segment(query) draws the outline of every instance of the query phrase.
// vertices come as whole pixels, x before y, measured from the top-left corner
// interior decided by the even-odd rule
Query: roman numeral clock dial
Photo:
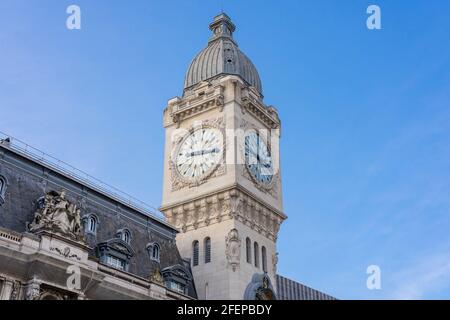
[[[259,183],[263,185],[268,185],[272,182],[273,176],[273,171],[272,158],[269,150],[266,144],[262,138],[255,131],[245,136],[245,155],[246,165],[248,170],[255,180]]]
[[[191,181],[197,181],[202,180],[209,176],[221,161],[223,157],[223,138],[221,133],[218,129],[205,128],[198,129],[187,136],[182,142],[176,154],[176,167],[179,175],[185,179]]]

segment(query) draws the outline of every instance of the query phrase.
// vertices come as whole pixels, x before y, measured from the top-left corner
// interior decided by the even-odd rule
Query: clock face
[[[272,158],[269,151],[267,146],[263,139],[255,131],[245,136],[245,155],[246,165],[249,171],[256,181],[262,184],[267,185],[271,183],[273,176],[273,167]]]
[[[187,180],[196,181],[203,179],[211,173],[221,161],[223,157],[223,139],[222,134],[218,129],[205,128],[201,128],[188,135],[182,142],[176,155],[176,160],[175,162],[178,173]]]

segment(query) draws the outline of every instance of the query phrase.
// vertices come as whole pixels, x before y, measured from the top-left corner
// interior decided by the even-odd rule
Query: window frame
[[[159,263],[161,259],[161,245],[157,242],[153,242],[148,244],[147,244],[146,248],[148,252],[150,259],[150,260],[155,261]],[[155,252],[157,252],[157,256],[155,258]]]
[[[130,245],[133,237],[132,238],[132,234],[130,230],[126,228],[125,228],[118,230],[117,234],[118,238],[119,238],[123,241]]]
[[[267,267],[267,250],[265,246],[262,246],[261,249],[262,268],[265,273],[267,273],[268,272]]]
[[[259,246],[258,242],[255,241],[254,244],[254,265],[256,268],[260,268],[259,253]]]
[[[246,239],[246,259],[247,263],[252,264],[252,243],[250,238],[248,236]]]
[[[200,257],[200,247],[199,242],[198,240],[194,240],[192,244],[192,264],[194,267],[199,265]]]
[[[84,223],[84,228],[85,234],[90,234],[95,236],[97,234],[99,226],[99,219],[97,215],[91,213],[83,217]],[[94,221],[93,226],[94,224],[94,228],[92,231],[91,222],[92,221]]]
[[[211,254],[211,239],[210,237],[206,237],[204,240],[204,263],[206,264],[211,263],[212,259]]]

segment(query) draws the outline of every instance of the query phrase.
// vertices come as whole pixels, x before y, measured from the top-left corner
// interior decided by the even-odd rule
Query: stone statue
[[[231,229],[226,238],[226,251],[225,253],[227,258],[228,264],[232,268],[233,272],[235,272],[240,263],[240,253],[241,241],[239,237],[239,234],[237,229]]]
[[[60,193],[53,191],[48,193],[43,197],[38,200],[38,207],[33,221],[28,227],[30,232],[36,232],[45,230],[48,231],[56,232],[76,240],[82,240],[81,218],[80,216],[81,210],[74,204],[69,202],[66,198],[66,191],[62,190]]]

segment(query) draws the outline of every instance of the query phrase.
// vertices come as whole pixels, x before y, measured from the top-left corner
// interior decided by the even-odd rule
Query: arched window
[[[264,272],[267,272],[267,256],[266,249],[263,245],[262,248],[262,267]]]
[[[208,237],[204,239],[204,256],[205,264],[211,262],[211,239]]]
[[[192,259],[193,263],[193,266],[198,266],[199,262],[199,243],[197,240],[193,242],[193,255]]]
[[[251,252],[251,242],[250,238],[247,237],[246,240],[246,257],[247,263],[252,263]]]
[[[96,216],[95,215],[91,215],[87,217],[86,231],[89,233],[96,234],[98,225],[98,220]]]
[[[161,248],[159,244],[155,242],[151,243],[149,243],[146,247],[147,249],[151,260],[158,262],[160,262],[160,260]]]
[[[123,230],[119,230],[118,234],[119,234],[120,239],[129,244],[131,243],[131,235],[130,231],[126,229],[121,229]]]
[[[254,245],[254,263],[255,267],[259,268],[259,246],[257,242],[255,242]]]
[[[153,244],[151,255],[151,259],[155,261],[160,261],[160,248],[159,244],[155,243],[156,244]]]

